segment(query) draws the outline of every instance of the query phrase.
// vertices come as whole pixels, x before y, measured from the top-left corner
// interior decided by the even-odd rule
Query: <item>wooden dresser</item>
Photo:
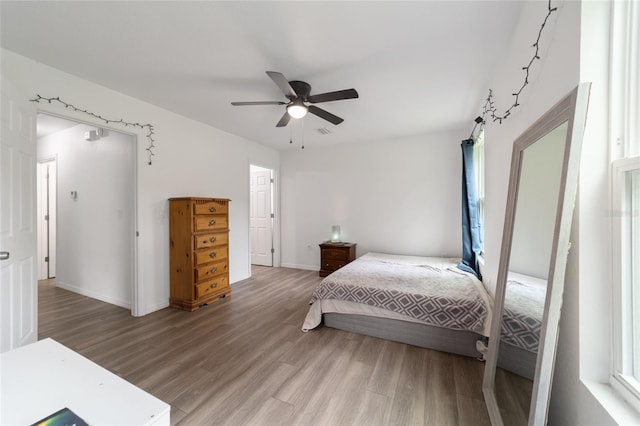
[[[321,256],[321,268],[319,272],[319,276],[324,277],[335,271],[354,260],[356,257],[356,243],[341,243],[325,242],[320,244],[319,243]]]
[[[170,307],[193,311],[204,305],[231,294],[229,283],[228,226],[228,209],[230,200],[217,198],[184,197],[169,199],[170,207]]]

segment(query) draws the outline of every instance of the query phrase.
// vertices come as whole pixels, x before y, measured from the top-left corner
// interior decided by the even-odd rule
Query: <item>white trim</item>
[[[612,387],[622,398],[626,402],[637,411],[640,412],[640,391],[638,391],[640,384],[634,378],[621,374],[613,375],[610,382]]]
[[[57,280],[56,281],[56,287],[58,287],[75,293],[108,303],[130,310],[132,307],[130,303],[124,300],[118,299],[119,298],[106,297],[101,293],[88,290],[86,288],[73,285]]]
[[[613,390],[640,413],[640,382],[633,375],[633,357],[639,358],[639,354],[634,354],[635,349],[627,346],[634,343],[633,328],[633,319],[634,309],[632,295],[632,278],[629,271],[632,264],[629,215],[631,206],[627,204],[628,190],[626,180],[627,173],[640,168],[640,77],[640,3],[631,1],[615,1],[613,5],[611,44],[610,93],[610,103],[609,107],[611,168],[610,204],[612,239],[611,255],[612,301],[612,343],[612,357],[609,382]]]
[[[640,157],[633,157],[614,161],[611,166],[612,173],[611,202],[612,246],[611,254],[612,266],[612,310],[613,314],[612,323],[612,343],[613,355],[610,382],[611,386],[631,405],[640,412],[640,383],[631,376],[632,361],[630,357],[634,352],[626,346],[632,339],[632,328],[625,325],[633,324],[631,301],[631,278],[628,273],[632,259],[630,254],[625,251],[623,247],[629,247],[630,243],[629,238],[630,232],[628,228],[627,213],[631,214],[626,198],[627,191],[626,184],[626,174],[631,171],[640,170]]]
[[[613,1],[610,73],[610,99],[609,114],[611,145],[611,159],[617,159],[640,155],[640,121],[636,118],[640,116],[640,71],[640,3],[633,1]]]
[[[297,269],[315,271],[319,271],[319,266],[303,265],[295,264],[283,263],[280,267],[287,268]]]
[[[636,425],[640,424],[640,413],[631,406],[608,384],[590,380],[582,380],[586,388],[612,417],[617,424],[622,425]]]

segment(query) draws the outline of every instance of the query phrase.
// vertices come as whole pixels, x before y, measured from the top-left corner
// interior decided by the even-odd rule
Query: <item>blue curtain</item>
[[[457,267],[463,270],[474,274],[480,279],[482,279],[480,272],[478,260],[482,249],[482,232],[477,199],[477,189],[475,176],[474,153],[474,139],[468,139],[461,142],[463,166],[462,183],[462,259]]]

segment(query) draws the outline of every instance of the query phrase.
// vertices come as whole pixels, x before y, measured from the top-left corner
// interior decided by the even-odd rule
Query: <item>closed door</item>
[[[250,226],[251,248],[251,263],[255,265],[269,266],[273,265],[272,243],[271,188],[271,170],[252,167],[250,178]]]
[[[0,263],[0,316],[1,322],[0,351],[4,352],[35,341],[37,337],[37,258],[36,191],[36,108],[3,77],[0,96],[1,101],[0,164],[0,249],[2,256]]]

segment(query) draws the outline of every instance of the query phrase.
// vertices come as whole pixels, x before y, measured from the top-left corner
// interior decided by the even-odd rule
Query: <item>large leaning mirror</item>
[[[508,195],[488,354],[483,384],[483,391],[492,425],[544,425],[546,421],[554,364],[567,255],[570,247],[569,235],[576,192],[579,163],[590,85],[585,82],[576,88],[537,121],[514,142],[512,156]]]

